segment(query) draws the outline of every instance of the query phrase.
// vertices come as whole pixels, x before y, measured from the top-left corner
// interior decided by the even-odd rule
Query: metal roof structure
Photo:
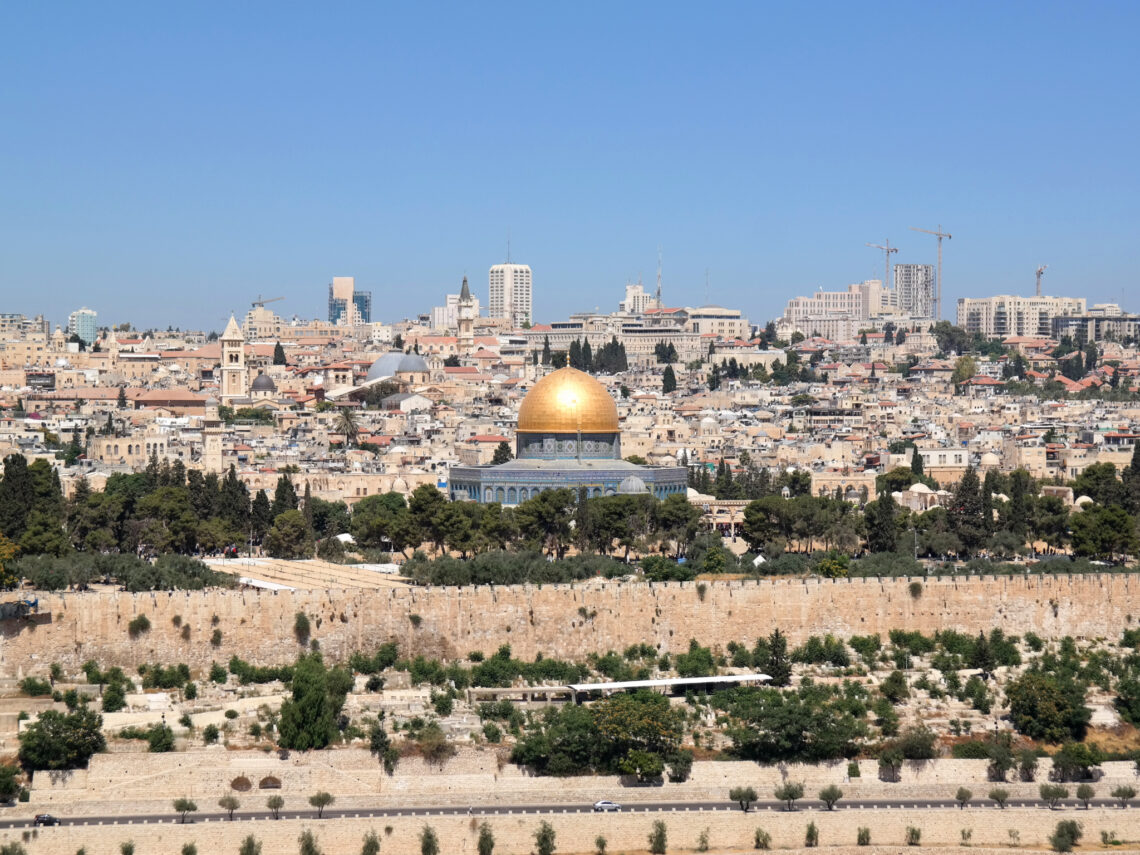
[[[740,683],[762,683],[773,679],[768,675],[757,672],[747,674],[725,675],[691,678],[675,678],[579,684],[572,684],[567,687],[575,692],[612,691],[628,691],[641,689],[667,688],[672,689],[712,685],[728,685]]]

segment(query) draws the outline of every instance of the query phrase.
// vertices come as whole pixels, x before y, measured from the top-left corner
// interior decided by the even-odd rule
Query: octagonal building
[[[645,492],[661,499],[673,493],[685,494],[688,476],[684,467],[639,466],[622,459],[620,429],[616,404],[606,389],[590,375],[570,367],[556,370],[537,382],[520,405],[516,435],[515,459],[500,465],[451,467],[449,483],[452,498],[514,506],[545,490],[566,487],[576,490],[585,488],[589,497]]]

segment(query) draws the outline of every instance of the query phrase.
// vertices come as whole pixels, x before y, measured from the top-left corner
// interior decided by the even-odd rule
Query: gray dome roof
[[[273,380],[267,375],[263,373],[257,376],[253,381],[250,388],[252,392],[276,392],[277,388]]]
[[[649,492],[646,483],[639,477],[635,475],[629,475],[620,483],[617,491],[619,495],[629,495],[644,494]]]
[[[369,381],[394,376],[399,373],[422,372],[426,374],[429,370],[428,365],[422,356],[412,353],[406,354],[398,350],[393,350],[383,355],[373,362],[367,373],[366,380]]]

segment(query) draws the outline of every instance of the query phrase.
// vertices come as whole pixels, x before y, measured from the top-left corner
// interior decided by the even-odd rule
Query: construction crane
[[[884,251],[884,277],[882,285],[884,289],[890,287],[888,282],[890,258],[890,255],[899,251],[897,247],[890,247],[889,238],[885,240],[885,245],[866,243],[866,246]]]
[[[1042,296],[1041,281],[1044,273],[1048,266],[1049,265],[1041,265],[1036,270],[1036,296],[1038,297]]]
[[[259,294],[259,298],[251,303],[252,307],[264,306],[265,304],[285,299],[281,297],[265,299]]]
[[[931,230],[914,227],[908,227],[912,230],[936,236],[938,241],[937,258],[937,279],[935,297],[935,320],[941,320],[942,316],[941,310],[942,302],[942,238],[951,239],[952,235],[942,232],[940,223],[935,230]]]

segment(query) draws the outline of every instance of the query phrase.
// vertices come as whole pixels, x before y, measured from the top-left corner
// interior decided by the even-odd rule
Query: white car
[[[621,805],[608,800],[601,800],[593,804],[593,810],[596,812],[615,812],[620,811]]]

